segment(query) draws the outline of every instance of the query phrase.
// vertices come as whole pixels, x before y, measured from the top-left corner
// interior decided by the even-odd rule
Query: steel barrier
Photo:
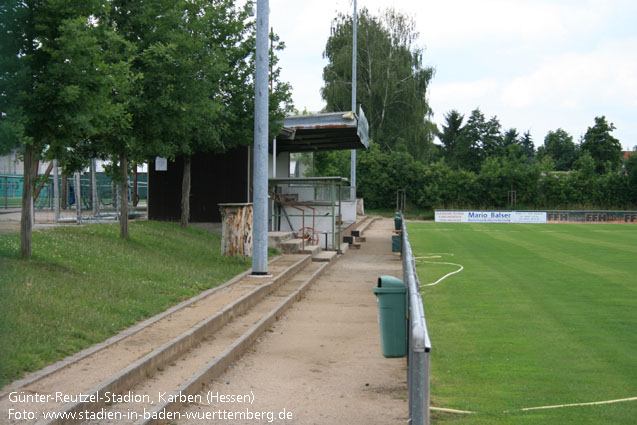
[[[407,361],[408,366],[409,423],[413,425],[429,425],[430,421],[429,409],[430,401],[430,359],[431,343],[428,335],[423,304],[420,292],[420,283],[415,270],[415,263],[403,214],[400,212],[402,236],[402,253],[403,279],[408,289],[409,320],[408,347]]]

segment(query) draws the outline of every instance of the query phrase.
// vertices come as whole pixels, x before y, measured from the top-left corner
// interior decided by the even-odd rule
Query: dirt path
[[[378,276],[385,274],[401,276],[401,263],[399,255],[391,253],[391,232],[394,222],[388,218],[373,223],[365,232],[367,240],[359,250],[350,250],[315,283],[306,298],[295,304],[277,324],[240,360],[219,379],[203,390],[203,403],[193,405],[185,412],[203,415],[217,413],[216,420],[180,420],[179,424],[213,423],[252,424],[272,423],[267,416],[272,411],[275,423],[304,424],[363,424],[368,425],[406,422],[408,415],[406,384],[406,365],[404,359],[386,359],[381,355],[375,297],[371,291]],[[246,394],[254,397],[253,403],[205,401],[205,395],[222,395],[237,396]],[[263,419],[235,420],[223,419],[224,409],[228,418],[229,412],[265,412]],[[279,417],[284,408],[288,419],[284,420]]]

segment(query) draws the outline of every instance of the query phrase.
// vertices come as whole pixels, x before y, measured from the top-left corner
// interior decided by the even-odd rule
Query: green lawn
[[[33,258],[29,261],[19,260],[19,235],[0,235],[0,386],[18,378],[26,371],[33,371],[102,340],[143,319],[154,315],[183,300],[226,281],[250,267],[250,260],[242,258],[223,258],[220,253],[220,236],[195,228],[181,230],[177,224],[154,222],[130,223],[131,240],[126,241],[119,238],[118,224],[62,227],[33,232]]]
[[[466,268],[436,286],[423,288],[423,296],[432,346],[432,405],[476,412],[472,415],[454,415],[434,412],[433,424],[574,424],[637,424],[637,401],[613,404],[521,412],[521,408],[601,401],[637,397],[637,226],[609,224],[587,225],[570,224],[530,225],[410,223],[408,227],[415,257],[442,253],[441,258],[426,260],[459,263]],[[421,284],[432,282],[457,268],[447,265],[424,264],[417,265]]]

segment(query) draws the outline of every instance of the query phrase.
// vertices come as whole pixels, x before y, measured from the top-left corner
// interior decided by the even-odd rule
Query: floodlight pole
[[[357,1],[354,0],[353,23],[353,42],[352,65],[352,113],[356,113],[357,73]],[[356,201],[356,160],[357,154],[355,149],[351,149],[351,173],[350,177],[351,193],[351,199]]]
[[[252,275],[267,275],[268,237],[267,231],[268,193],[268,99],[269,94],[268,87],[268,75],[269,53],[268,45],[269,11],[269,0],[257,0],[256,58],[255,79],[254,160],[253,189],[254,193],[253,200],[254,207],[253,216],[253,238]]]

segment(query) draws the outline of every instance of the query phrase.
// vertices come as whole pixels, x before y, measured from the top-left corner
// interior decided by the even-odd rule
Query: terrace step
[[[336,251],[323,251],[318,254],[312,258],[312,261],[317,262],[330,262],[336,259],[337,253]]]
[[[303,239],[290,239],[284,241],[280,243],[280,248],[283,253],[293,254],[298,253],[303,249],[303,245],[304,241]]]
[[[279,249],[282,242],[289,240],[294,238],[294,232],[268,232],[268,248],[274,248]]]
[[[313,256],[313,257],[320,253],[322,251],[319,245],[306,245],[305,248],[301,249],[300,253],[305,254],[309,254]]]

